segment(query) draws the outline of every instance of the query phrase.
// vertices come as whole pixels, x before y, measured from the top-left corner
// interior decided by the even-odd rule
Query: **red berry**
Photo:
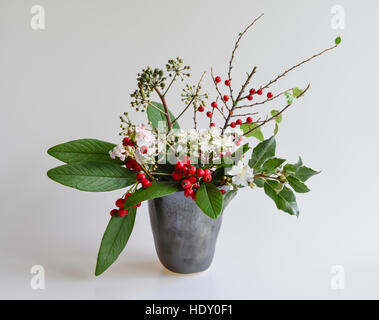
[[[223,99],[226,103],[229,99],[229,96],[228,95],[224,95],[223,98]]]
[[[212,102],[211,105],[212,108],[217,108],[217,103],[216,102]]]
[[[195,202],[196,196],[196,192],[193,192],[192,197],[192,198]]]
[[[197,178],[195,176],[191,176],[188,178],[192,185],[193,184],[197,182]]]
[[[114,209],[110,211],[110,215],[112,216],[118,213],[118,209]]]
[[[128,137],[125,137],[123,140],[123,145],[126,146],[132,146],[133,144],[132,140]]]
[[[237,119],[236,123],[237,125],[241,125],[242,124],[242,120],[241,119]]]
[[[149,188],[151,186],[151,182],[147,179],[144,180],[140,183],[142,183],[142,187],[145,189]]]
[[[140,151],[142,154],[146,154],[148,151],[147,145],[146,147],[145,145],[140,147]]]
[[[258,95],[262,95],[263,91],[262,89],[259,89],[257,92]]]
[[[208,111],[206,114],[207,117],[211,118],[212,116],[212,112]]]
[[[215,82],[218,83],[222,81],[221,77],[220,76],[216,76],[215,78]]]
[[[196,167],[194,166],[189,166],[188,169],[188,174],[190,175],[194,175],[196,172]]]
[[[181,185],[183,189],[187,189],[191,187],[191,182],[187,179],[183,179],[181,183]]]
[[[138,207],[142,206],[141,205],[141,203],[139,203],[132,206],[139,208]]]
[[[182,177],[183,176],[187,176],[188,172],[188,168],[186,167],[182,167],[179,171]]]
[[[250,101],[253,100],[253,95],[250,95],[246,98]]]
[[[136,178],[137,181],[140,182],[141,182],[146,179],[146,175],[143,173],[139,173]]]
[[[203,180],[206,182],[211,182],[212,180],[212,176],[211,175],[208,175],[204,176]]]
[[[121,217],[125,217],[123,216],[127,215],[128,212],[127,209],[121,208],[118,209],[118,215]]]
[[[125,200],[125,199],[120,198],[118,199],[117,199],[115,203],[116,207],[120,208],[124,206]]]
[[[205,110],[203,106],[199,106],[197,110],[200,112],[203,112]]]
[[[172,173],[172,177],[175,181],[179,181],[181,178],[181,174],[179,172],[175,171]]]
[[[211,175],[212,173],[210,169],[206,168],[205,170],[204,168],[204,176]]]
[[[128,193],[126,194],[125,194],[124,198],[125,200],[131,196],[132,194],[133,193]]]
[[[253,88],[252,87],[249,91],[250,94],[252,95],[256,93],[256,90]]]
[[[138,163],[134,161],[133,167],[133,171],[138,172],[142,171],[142,168],[137,164]]]
[[[129,169],[133,169],[135,161],[133,159],[130,158],[126,161],[125,166]]]
[[[199,177],[205,176],[204,175],[204,170],[200,168],[198,168],[196,172],[196,176]]]
[[[222,194],[225,194],[226,192],[226,190],[222,189],[220,190]]]
[[[268,92],[267,94],[267,98],[270,99],[273,97],[273,93],[272,92]]]
[[[225,82],[224,82],[226,86],[230,86],[231,82],[230,80],[225,80]]]
[[[210,123],[210,127],[215,127],[215,123]]]
[[[189,165],[191,162],[191,160],[189,156],[183,156],[182,161],[185,165]]]
[[[176,163],[175,170],[179,170],[184,167],[184,166],[183,162],[179,161]]]
[[[194,183],[196,184],[193,184],[193,188],[198,189],[200,188],[200,185],[198,183]]]
[[[237,127],[236,126],[236,123],[234,122],[233,122],[229,125],[233,128]]]
[[[186,189],[184,193],[185,196],[187,197],[192,196],[193,192],[193,190],[191,189]]]
[[[246,123],[250,123],[253,122],[253,121],[252,117],[247,117],[246,119]]]

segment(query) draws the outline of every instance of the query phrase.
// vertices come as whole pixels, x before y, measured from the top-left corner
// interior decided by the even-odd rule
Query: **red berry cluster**
[[[190,157],[184,156],[182,160],[177,162],[175,166],[175,170],[172,173],[172,178],[176,181],[181,181],[180,183],[186,197],[191,197],[194,201],[196,197],[196,192],[199,188],[201,179],[205,182],[212,182],[212,171],[209,169],[196,168],[195,166],[191,165],[191,161]]]
[[[128,194],[125,194],[124,198],[120,198],[116,200],[115,204],[118,209],[113,209],[110,211],[110,215],[113,216],[117,214],[118,216],[123,217],[127,215],[128,213],[127,209],[124,209],[124,204],[128,197],[129,197],[133,194],[129,193],[126,193]],[[141,205],[141,203],[134,205],[134,207],[140,207]]]
[[[145,174],[141,172],[137,175],[136,179],[137,181],[137,182],[141,183],[142,187],[142,188],[146,189],[150,187],[151,185],[151,184],[150,180],[148,180]]]
[[[256,94],[260,95],[264,94],[262,89],[255,90],[257,89],[252,88],[249,90],[249,94],[245,97],[250,101],[254,100],[253,99],[253,95]],[[242,119],[238,119],[234,122],[230,123],[230,127],[234,128],[238,125],[240,125],[244,123]],[[222,80],[220,76],[215,76],[214,80],[216,84],[220,83]],[[274,96],[272,92],[268,92],[267,94],[267,98],[271,100]],[[252,123],[253,121],[252,117],[247,117],[245,121],[245,123]],[[223,101],[226,102],[231,98],[227,94],[223,96]],[[231,86],[231,81],[228,79],[223,83],[227,86]],[[211,103],[211,107],[213,108],[217,108],[217,101],[216,103],[215,101]],[[209,110],[206,114],[207,117],[211,118],[213,114]],[[200,106],[202,107],[199,107],[198,111],[202,112],[204,111],[204,107]],[[233,114],[232,110],[229,114]],[[210,126],[214,126],[213,122]]]

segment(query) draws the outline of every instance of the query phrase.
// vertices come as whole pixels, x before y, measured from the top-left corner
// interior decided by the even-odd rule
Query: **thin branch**
[[[211,76],[216,89],[221,100],[225,106],[228,111],[230,111],[230,108],[228,107],[226,102],[224,101],[222,93],[221,93],[215,80],[215,78],[213,72],[213,68],[211,68]]]
[[[165,98],[159,90],[158,88],[155,88],[155,90],[159,97],[160,98],[165,110],[165,114],[167,122],[168,128],[169,133],[172,129],[172,125],[169,112],[168,109]]]
[[[261,88],[261,89],[265,89],[282,77],[283,77],[289,72],[307,62],[317,57],[330,50],[332,50],[338,46],[337,44],[320,52],[301,62],[290,68],[286,70],[281,74],[279,75],[274,79],[270,81],[265,85],[262,87]]]
[[[233,117],[240,117],[254,115],[258,114],[260,112],[250,112],[252,113],[238,114],[234,115],[234,114],[230,116]]]
[[[288,89],[276,95],[269,99],[267,98],[266,100],[259,102],[254,103],[249,105],[244,105],[238,106],[237,105],[235,109],[239,109],[243,108],[252,107],[258,105],[264,104],[273,100],[277,98],[287,92],[291,90],[293,90],[293,88],[289,89]],[[247,98],[247,96],[240,99],[242,100],[246,98]]]
[[[236,99],[236,103],[240,101],[241,99],[241,97],[243,93],[248,85],[252,77],[255,73],[257,69],[257,67],[255,66],[250,73],[251,74],[247,74],[247,79],[244,84],[243,84],[239,93]]]
[[[166,115],[166,113],[154,105],[149,102],[148,101],[148,105],[154,108],[158,111],[165,115]]]
[[[241,39],[244,35],[255,23],[257,21],[264,15],[263,13],[260,15],[251,22],[245,29],[242,33],[240,33],[238,38],[232,51],[231,58],[229,62],[228,75],[228,80],[232,81],[232,77],[231,74],[233,66],[232,65],[234,59],[235,53],[239,45],[239,43]],[[232,90],[231,86],[229,86],[231,99],[234,105],[233,91]]]
[[[186,111],[190,106],[194,100],[198,95],[200,89],[200,85],[204,76],[206,72],[204,71],[197,85],[196,91],[195,94],[190,101],[183,110],[172,122],[173,125]]]
[[[165,97],[168,91],[172,85],[173,83],[176,79],[177,75],[175,74],[172,79],[170,83],[164,92],[163,95]]]
[[[261,121],[263,122],[259,125],[244,133],[244,136],[248,135],[250,133],[255,130],[259,128],[268,122],[276,118],[280,115],[293,104],[291,103],[289,103],[278,113],[271,117],[266,119],[267,120]],[[305,94],[305,92],[309,89],[310,85],[309,83],[308,85],[304,91],[300,94],[299,94],[297,98],[298,98]]]

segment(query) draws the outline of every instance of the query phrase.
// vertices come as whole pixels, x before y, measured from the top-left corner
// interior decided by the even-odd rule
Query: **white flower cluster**
[[[135,151],[133,147],[131,146],[126,146],[126,147],[122,145],[118,145],[113,148],[113,149],[109,151],[110,157],[113,159],[118,158],[122,161],[125,161],[127,157],[132,156],[134,155]]]
[[[226,174],[232,176],[232,183],[238,186],[247,186],[250,184],[249,183],[253,182],[254,176],[253,170],[247,165],[242,162],[244,161],[240,161],[225,173],[228,173]]]

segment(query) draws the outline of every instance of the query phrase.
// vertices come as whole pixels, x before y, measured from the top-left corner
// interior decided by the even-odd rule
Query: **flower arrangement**
[[[299,211],[294,192],[303,193],[310,191],[305,182],[318,172],[304,165],[301,158],[294,165],[275,155],[276,144],[275,137],[278,132],[283,113],[308,91],[309,85],[302,89],[295,87],[276,93],[269,91],[270,87],[292,70],[322,54],[337,47],[341,41],[339,36],[332,46],[291,67],[263,85],[253,87],[249,86],[258,67],[253,67],[240,89],[236,89],[232,77],[232,71],[235,54],[241,40],[248,30],[260,19],[262,15],[257,18],[240,33],[234,45],[226,77],[215,76],[211,68],[211,80],[215,88],[214,98],[203,91],[202,84],[205,72],[196,84],[185,84],[181,96],[184,107],[180,110],[170,108],[167,99],[169,91],[178,79],[184,81],[191,77],[189,66],[184,65],[182,58],[170,59],[164,69],[146,67],[137,76],[137,88],[132,94],[131,108],[136,112],[146,112],[148,123],[134,124],[127,111],[120,117],[122,142],[118,145],[94,139],[82,139],[60,144],[49,149],[48,154],[66,163],[48,171],[48,177],[64,185],[84,191],[97,192],[125,189],[115,203],[115,208],[110,211],[111,219],[104,234],[97,259],[96,275],[103,273],[117,258],[125,246],[133,229],[137,210],[144,201],[161,197],[177,192],[182,192],[184,197],[191,198],[206,215],[216,220],[242,187],[261,188],[273,200],[277,208],[291,215],[299,216]],[[283,108],[266,111],[266,115],[261,115],[258,108],[282,97],[284,101]],[[186,114],[191,114],[194,127],[190,130],[180,130],[179,120]],[[260,128],[270,123],[274,124],[273,135],[266,140]],[[201,116],[207,119],[207,128],[197,128]]]

